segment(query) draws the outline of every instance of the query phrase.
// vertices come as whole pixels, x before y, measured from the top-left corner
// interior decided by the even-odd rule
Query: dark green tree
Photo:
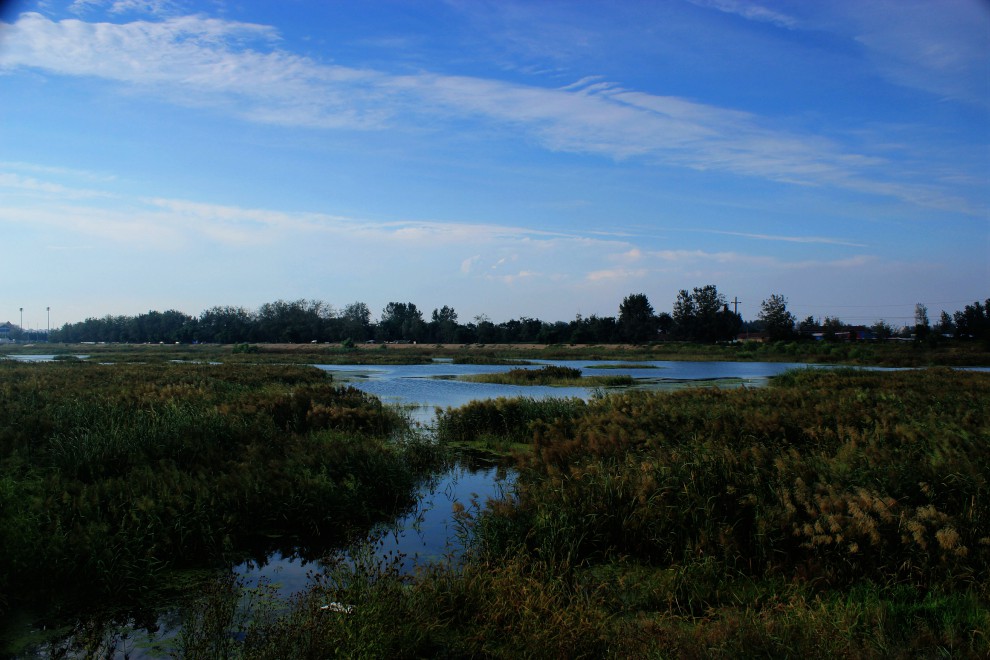
[[[432,340],[441,343],[455,343],[457,340],[459,327],[457,323],[457,313],[453,308],[445,305],[442,308],[433,310],[430,324],[430,333]]]
[[[990,343],[990,297],[982,304],[978,301],[953,314],[957,337],[982,339]]]
[[[340,339],[351,339],[355,341],[362,342],[372,338],[373,334],[373,327],[371,321],[371,313],[369,308],[364,302],[355,302],[345,306],[339,319],[340,329]]]
[[[653,307],[644,293],[627,295],[619,306],[618,324],[620,337],[627,342],[636,344],[655,340],[657,336],[657,320]]]
[[[689,294],[686,289],[680,291],[675,301],[672,315],[675,332],[680,338],[708,343],[734,339],[743,324],[739,315],[729,310],[724,296],[718,292],[715,285],[707,285],[702,287],[697,287]]]
[[[201,313],[197,323],[196,339],[202,342],[227,344],[246,341],[250,335],[252,325],[254,321],[252,314],[242,307],[226,306],[215,306]]]
[[[871,326],[870,329],[876,339],[884,340],[893,337],[895,333],[895,329],[890,324],[883,320],[879,320]]]
[[[413,303],[389,302],[384,309],[378,327],[378,334],[383,341],[421,341],[424,337],[426,330],[426,325],[423,320],[421,311]]]
[[[782,294],[772,294],[769,298],[761,302],[761,308],[758,318],[763,323],[764,329],[770,340],[786,340],[793,337],[796,318],[787,309],[787,300]]]
[[[838,332],[842,331],[845,325],[838,317],[834,317],[826,316],[822,324],[823,339],[829,341],[836,341]]]
[[[914,334],[916,339],[920,341],[928,338],[931,330],[928,315],[927,306],[921,303],[917,303],[915,307],[915,319]]]

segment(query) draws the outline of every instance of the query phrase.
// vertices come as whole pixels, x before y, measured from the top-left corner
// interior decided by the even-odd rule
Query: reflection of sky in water
[[[475,400],[501,397],[560,398],[580,397],[587,400],[596,388],[501,385],[453,380],[459,376],[505,372],[520,365],[476,365],[439,362],[418,365],[316,365],[352,386],[379,397],[385,402],[413,406],[413,419],[425,424],[432,422],[434,408],[458,407]],[[744,362],[643,362],[644,367],[627,366],[605,369],[590,368],[610,362],[582,361],[541,361],[534,365],[520,367],[536,369],[547,363],[579,368],[585,376],[628,375],[638,379],[689,380],[701,381],[722,378],[739,378],[758,384],[789,369],[808,366],[804,364]]]
[[[439,560],[449,553],[457,554],[462,549],[453,517],[453,505],[458,502],[470,510],[474,499],[483,507],[489,498],[496,497],[511,486],[513,473],[493,467],[471,469],[463,465],[458,465],[421,488],[417,508],[390,525],[382,526],[377,530],[381,536],[375,547],[376,554],[380,556],[402,555],[401,566],[404,571],[411,572],[416,566]],[[308,562],[298,558],[287,558],[275,553],[263,568],[248,563],[235,567],[235,572],[243,577],[247,586],[252,586],[262,578],[274,585],[278,585],[281,593],[287,595],[306,589],[310,581],[310,573],[318,572],[321,567],[319,562]]]
[[[477,365],[437,362],[417,365],[317,365],[334,375],[337,380],[379,397],[384,401],[413,407],[413,420],[426,424],[432,423],[435,407],[459,407],[472,401],[502,397],[561,398],[578,397],[588,399],[595,388],[497,385],[453,380],[457,376],[504,372],[521,365]],[[440,559],[446,554],[460,550],[452,508],[456,501],[470,509],[472,498],[482,505],[512,481],[493,467],[474,471],[460,464],[424,487],[416,510],[402,517],[390,528],[384,527],[376,549],[379,556],[403,555],[402,567],[410,571],[418,564]],[[579,361],[543,361],[523,368],[537,369],[544,364],[557,364],[581,369],[584,375],[629,375],[635,378],[672,380],[706,380],[722,378],[736,378],[758,383],[789,369],[806,365],[778,363],[728,362],[647,362],[643,367],[629,366],[606,369],[588,368],[605,362]],[[236,569],[250,584],[262,577],[281,587],[282,592],[287,594],[305,589],[309,582],[308,574],[320,570],[320,564],[275,554],[264,568],[244,564]]]

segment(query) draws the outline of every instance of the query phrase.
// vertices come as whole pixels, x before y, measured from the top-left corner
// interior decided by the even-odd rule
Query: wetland
[[[990,537],[988,498],[990,375],[973,371],[813,369],[781,362],[547,360],[537,354],[503,364],[458,364],[446,359],[410,364],[250,364],[243,355],[156,350],[119,360],[72,350],[73,360],[0,361],[0,544],[5,554],[0,590],[6,654],[18,657],[108,655],[115,649],[132,657],[323,657],[335,655],[508,657],[528,653],[574,656],[731,655],[757,648],[771,654],[876,656],[986,653],[990,619],[986,578]],[[545,370],[550,364],[571,380],[607,372],[633,380],[627,387],[527,385],[470,382],[469,375]]]

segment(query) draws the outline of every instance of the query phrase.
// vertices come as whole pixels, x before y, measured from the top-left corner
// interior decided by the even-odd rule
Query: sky
[[[912,324],[916,302],[926,304],[932,319],[990,296],[990,4],[979,0],[832,0],[828,2],[716,0],[597,1],[433,0],[14,0],[0,14],[0,319],[40,329],[96,317],[175,309],[194,316],[218,304],[256,308],[272,300],[321,300],[338,307],[364,301],[377,318],[388,302],[413,302],[428,318],[435,307],[452,306],[463,324],[483,315],[496,323],[522,317],[568,321],[579,315],[615,316],[625,295],[644,293],[657,312],[670,311],[679,290],[715,284],[746,320],[757,318],[762,300],[781,293],[797,318],[834,316],[850,323]]]

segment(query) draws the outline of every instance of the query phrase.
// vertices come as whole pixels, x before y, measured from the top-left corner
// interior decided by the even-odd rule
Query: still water
[[[743,362],[670,362],[534,361],[529,365],[456,365],[443,360],[423,365],[315,365],[333,374],[335,381],[345,383],[407,409],[413,421],[428,429],[433,422],[436,408],[457,407],[475,400],[521,396],[536,398],[575,397],[589,399],[595,395],[595,388],[567,388],[499,385],[457,381],[458,376],[500,372],[521,366],[535,369],[548,364],[579,368],[584,375],[628,375],[636,379],[635,388],[668,389],[690,386],[748,387],[765,385],[769,378],[790,369],[808,367],[802,364]],[[465,458],[420,487],[416,506],[394,522],[371,531],[376,554],[399,562],[402,571],[409,572],[426,563],[459,556],[463,548],[465,530],[454,514],[455,503],[474,511],[489,499],[510,492],[515,477],[513,470]],[[248,562],[233,568],[247,587],[264,581],[276,587],[285,597],[308,588],[311,574],[320,570],[320,563],[275,553],[261,563]],[[155,647],[176,635],[179,624],[175,610],[161,614],[156,632],[126,626],[118,630],[116,638],[110,644],[107,657],[152,658],[164,657]],[[16,657],[48,657],[61,655],[45,644],[32,651],[18,653]],[[54,356],[32,356],[28,359],[43,361]],[[69,651],[65,657],[77,657]]]
[[[314,365],[333,374],[335,379],[379,397],[385,402],[399,404],[409,409],[415,421],[427,424],[432,422],[435,408],[458,407],[475,400],[523,396],[538,399],[553,397],[563,398],[576,397],[587,399],[594,395],[595,388],[504,385],[467,382],[453,379],[462,376],[503,372],[515,368],[539,368],[545,365],[556,365],[580,369],[585,376],[628,375],[637,380],[637,387],[662,389],[690,385],[720,384],[726,386],[764,386],[769,378],[790,369],[803,368],[810,365],[793,363],[731,362],[685,362],[653,361],[636,363],[599,361],[537,361],[523,366],[454,364],[448,361],[436,361],[430,364],[369,366],[347,365]]]
[[[454,380],[460,376],[503,372],[520,366],[455,364],[448,361],[437,361],[429,364],[368,366],[350,365],[315,365],[335,375],[335,379],[407,409],[413,420],[427,427],[433,422],[436,408],[458,407],[475,400],[524,396],[537,399],[578,397],[588,399],[594,395],[596,388],[500,385]],[[416,510],[387,527],[376,529],[378,552],[383,556],[402,555],[401,567],[408,572],[424,562],[434,561],[461,549],[457,522],[453,514],[455,503],[469,508],[474,501],[480,504],[507,491],[512,485],[513,471],[462,461],[421,489]],[[522,367],[536,369],[548,364],[577,368],[585,375],[628,375],[636,379],[638,388],[664,389],[677,387],[713,385],[736,387],[765,385],[769,378],[794,368],[804,368],[806,364],[738,362],[670,362],[534,361]],[[307,575],[314,567],[297,557],[289,557],[276,553],[263,565],[248,563],[237,567],[236,572],[250,584],[262,579],[276,585],[286,594],[305,589],[308,583]]]

